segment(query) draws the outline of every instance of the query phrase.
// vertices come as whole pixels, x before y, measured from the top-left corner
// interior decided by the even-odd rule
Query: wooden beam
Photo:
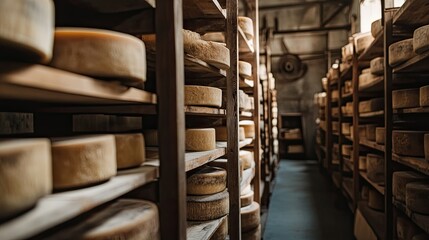
[[[322,17],[321,27],[323,27],[335,18],[345,7],[349,6],[349,5],[342,3],[340,3],[340,4],[334,12],[325,19],[323,21],[323,14]],[[323,7],[322,8],[323,10]]]
[[[351,29],[351,25],[349,24],[345,24],[347,25],[332,26],[328,27],[316,28],[298,29],[294,30],[279,30],[274,32],[275,35],[282,34],[292,34],[301,33],[320,32],[326,31],[345,30],[349,30]]]
[[[311,6],[321,4],[340,3],[350,2],[351,1],[337,0],[327,0],[325,1],[321,0],[323,1],[298,1],[295,3],[291,3],[273,4],[269,5],[259,6],[259,10],[261,11],[274,10],[278,10],[282,8],[286,8],[303,7]]]

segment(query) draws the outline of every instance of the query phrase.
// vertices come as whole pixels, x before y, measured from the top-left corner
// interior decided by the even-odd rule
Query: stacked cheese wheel
[[[261,238],[260,219],[260,206],[257,202],[253,202],[249,205],[245,206],[241,208],[241,228],[243,239],[259,239]]]
[[[222,103],[222,90],[218,88],[204,86],[186,85],[185,88],[185,105],[194,106],[204,106],[217,107],[221,107]]]
[[[239,126],[244,128],[245,133],[245,137],[248,138],[254,138],[255,136],[255,131],[254,122],[250,120],[243,120],[239,122]]]
[[[367,47],[369,47],[372,42],[374,39],[374,38],[369,31],[368,33],[361,33],[354,35],[355,46],[356,48],[356,53],[359,54],[363,53]]]

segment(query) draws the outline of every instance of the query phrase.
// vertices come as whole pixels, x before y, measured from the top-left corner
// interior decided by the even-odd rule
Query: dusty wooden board
[[[385,190],[384,186],[382,186],[373,182],[367,177],[367,173],[362,171],[359,171],[361,177],[375,189],[381,194],[384,196],[384,192]]]
[[[395,109],[394,108],[393,113],[397,114],[401,114],[418,113],[429,113],[429,107],[418,107],[416,108],[411,108],[399,109]]]
[[[429,216],[416,213],[407,208],[405,204],[401,202],[394,200],[393,201],[393,205],[398,209],[408,216],[415,224],[427,233],[429,233]]]
[[[401,64],[393,68],[393,73],[411,73],[416,72],[423,73],[427,73],[429,72],[429,68],[427,67],[429,63],[429,51],[426,52],[421,54],[420,54]]]
[[[374,117],[380,117],[384,116],[384,110],[382,110],[378,111],[365,113],[361,113],[360,112],[359,117],[365,118]]]
[[[52,227],[62,223],[89,210],[114,199],[128,192],[154,180],[158,177],[158,168],[146,165],[134,169],[119,171],[117,176],[104,183],[94,186],[86,188],[64,192],[52,194],[42,198],[34,208],[27,212],[11,220],[0,225],[0,237],[2,240],[11,239],[22,239],[30,237]]]
[[[366,139],[360,139],[360,142],[359,143],[364,146],[374,149],[384,152],[385,150],[385,146],[383,145],[378,144],[374,141],[370,141]]]
[[[358,207],[364,217],[372,229],[379,239],[385,239],[384,235],[386,227],[384,219],[385,219],[384,213],[372,209],[368,207],[368,203],[364,201],[360,201],[358,204]]]
[[[88,77],[64,71],[41,65],[37,65],[7,62],[0,62],[0,99],[17,100],[36,102],[62,104],[80,104],[85,105],[118,104],[143,103],[153,104],[156,103],[156,95],[142,90],[130,87],[126,87],[117,83],[98,80]]]
[[[182,4],[183,4],[183,18],[185,19],[208,18],[215,18],[226,19],[226,11],[225,11],[217,0],[184,0]]]
[[[81,9],[85,9],[97,12],[106,13],[115,13],[126,12],[150,8],[153,9],[156,5],[156,0],[138,0],[122,2],[113,0],[77,0],[79,1],[71,0],[65,0],[70,3],[74,6]],[[64,0],[59,1],[57,0],[53,2],[63,2]]]
[[[392,160],[397,162],[414,169],[424,174],[429,175],[429,164],[424,158],[408,157],[400,156],[396,154],[392,154]]]
[[[224,217],[210,221],[201,222],[191,221],[187,221],[187,239],[190,240],[209,240],[214,233],[218,228],[222,222],[224,218],[228,218],[225,215]]]
[[[427,14],[429,10],[429,2],[425,0],[407,0],[396,13],[393,18],[393,25],[405,25],[410,26],[417,27],[425,25],[429,23],[429,15]]]
[[[377,35],[373,41],[358,58],[359,61],[369,61],[377,57],[383,56],[384,52],[383,41],[384,32],[382,31]]]
[[[362,92],[378,92],[383,91],[384,87],[384,76],[381,76],[374,78],[372,81],[364,85],[359,85],[359,91]]]
[[[214,116],[225,117],[226,113],[226,110],[224,109],[211,107],[193,106],[185,106],[185,114],[190,115],[210,116]]]

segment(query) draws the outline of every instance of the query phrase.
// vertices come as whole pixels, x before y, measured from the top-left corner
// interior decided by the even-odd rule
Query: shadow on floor
[[[316,161],[296,160],[282,160],[280,164],[280,168],[277,174],[276,183],[269,208],[268,218],[264,234],[264,240],[343,240],[354,239],[353,234],[353,216],[339,190],[337,190],[328,177],[322,174]]]

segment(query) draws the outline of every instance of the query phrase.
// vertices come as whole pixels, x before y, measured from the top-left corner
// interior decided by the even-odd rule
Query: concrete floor
[[[288,160],[282,160],[280,166],[276,179],[276,183],[269,207],[268,218],[264,233],[264,240],[344,240],[353,239],[353,216],[346,204],[344,199],[339,190],[337,190],[328,177],[321,174],[318,164],[314,161],[310,161],[300,160],[296,161]]]

